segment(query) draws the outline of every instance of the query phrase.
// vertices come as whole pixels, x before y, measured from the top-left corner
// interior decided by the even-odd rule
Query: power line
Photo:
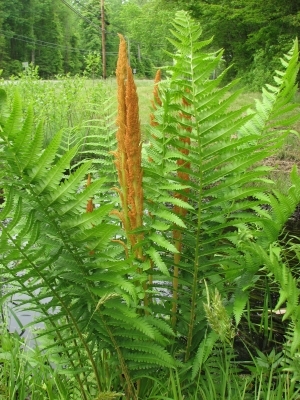
[[[12,39],[25,42],[32,45],[36,45],[44,47],[56,48],[60,48],[65,50],[74,51],[78,51],[86,53],[88,53],[91,51],[85,49],[77,48],[69,46],[65,46],[54,43],[31,38],[23,35],[12,34],[9,32],[0,29],[0,32],[5,36]],[[114,54],[118,54],[116,53],[111,53]]]
[[[79,11],[74,8],[71,8],[69,7],[72,11],[76,13],[78,17],[85,19],[85,21],[92,25],[98,30],[101,28],[90,20],[79,12]],[[9,17],[19,21],[22,21],[22,24],[24,24],[28,26],[31,26],[32,24],[33,23],[19,16],[14,15],[10,14]],[[109,32],[105,30],[105,31],[107,34],[116,33],[114,32]],[[66,0],[61,0],[63,3],[67,5],[65,1]],[[93,15],[98,18],[100,17],[95,14]],[[70,6],[72,7],[71,4]]]
[[[13,38],[15,40],[22,41],[29,44],[34,45],[43,46],[41,47],[60,48],[65,50],[74,51],[72,52],[79,51],[84,53],[88,53],[92,50],[87,50],[73,47],[69,46],[65,46],[54,43],[31,38],[23,35],[16,34],[6,31],[0,29],[3,35],[9,38]],[[100,30],[100,24],[99,26],[95,24],[89,19],[83,15],[75,8],[69,3],[65,0],[61,0],[66,6],[78,16],[83,19],[98,30]],[[105,34],[112,34],[116,35],[117,31],[112,31],[110,32],[104,29]],[[87,10],[87,8],[81,4],[78,0],[74,0],[74,1]],[[11,17],[22,20],[19,16],[15,16],[10,14],[10,18]],[[107,52],[107,54],[112,55],[119,54],[116,52]],[[26,22],[27,26],[30,23]]]
[[[80,5],[80,7],[81,7],[87,11],[92,13],[92,14],[94,13],[90,10],[92,9],[90,9],[84,5],[79,1],[78,0],[74,0],[75,2],[76,3]],[[98,15],[94,14],[95,18],[97,16],[98,18]]]
[[[65,46],[54,43],[28,37],[23,35],[13,34],[9,32],[2,30],[0,30],[4,36],[8,37],[8,38],[25,42],[29,44],[41,46],[54,48],[56,47],[68,50],[74,51],[89,52],[89,51],[84,49],[76,48],[69,46]]]
[[[100,28],[101,27],[97,25],[93,23],[93,22],[83,15],[75,8],[65,0],[61,0],[67,7],[75,13],[81,18],[83,19],[90,24],[95,27],[99,30]],[[77,0],[74,1],[84,8],[90,12],[90,11]],[[104,30],[106,34],[115,34],[115,32],[110,32],[106,30]],[[101,14],[100,12],[100,16],[101,18]],[[114,27],[117,28],[118,30],[118,27]],[[96,16],[96,14],[93,15]]]
[[[95,24],[86,17],[80,13],[80,12],[69,3],[65,0],[61,0],[67,7],[79,16],[79,17],[83,19],[91,25],[97,28],[98,31],[100,28],[99,26]]]

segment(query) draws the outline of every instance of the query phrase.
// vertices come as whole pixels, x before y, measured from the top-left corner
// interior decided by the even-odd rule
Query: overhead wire
[[[95,24],[93,22],[83,15],[75,8],[69,3],[65,0],[61,0],[66,6],[80,17],[95,27],[100,30],[100,25],[98,26]],[[91,11],[77,0],[74,0],[75,2],[85,9],[90,12]],[[116,32],[110,32],[105,29],[105,33],[108,34],[116,34]],[[93,15],[96,17],[96,14]],[[118,27],[114,27],[117,28],[118,30]],[[101,18],[101,13],[100,16]]]
[[[78,51],[85,53],[89,53],[91,51],[85,49],[77,48],[69,46],[65,46],[54,43],[36,39],[22,35],[17,34],[13,34],[10,32],[0,29],[3,35],[9,38],[13,38],[15,40],[21,41],[30,44],[44,47],[57,48],[68,50],[73,52]],[[98,30],[100,30],[100,24],[99,26],[82,14],[79,10],[75,8],[69,3],[65,0],[61,0],[64,5],[65,5],[79,17],[86,21],[89,24],[94,27]],[[85,9],[90,12],[90,10],[77,0],[73,0],[78,4]],[[109,31],[105,30],[106,34],[117,34],[116,31],[107,32]],[[107,52],[107,54],[112,55],[118,54],[116,52]],[[17,19],[21,19],[17,16],[10,15],[9,16]]]
[[[9,32],[0,29],[0,32],[5,36],[12,39],[28,43],[28,44],[40,46],[42,47],[59,48],[66,50],[72,51],[73,52],[78,51],[86,53],[90,53],[91,51],[89,50],[78,48],[73,47],[69,46],[65,46],[54,43],[31,38],[23,35],[12,34]],[[117,54],[117,52],[109,52],[106,54],[112,55]]]
[[[100,30],[100,26],[97,25],[93,23],[93,22],[83,15],[75,8],[69,3],[65,0],[61,0],[63,4],[64,4],[71,10],[91,25],[95,27],[99,30]]]
[[[72,51],[89,52],[89,51],[84,49],[72,47],[70,46],[65,46],[54,43],[32,38],[22,35],[15,34],[11,34],[11,33],[0,29],[0,32],[5,36],[12,39],[25,42],[29,44],[38,45],[38,46],[55,48],[59,48]]]
[[[93,10],[92,12],[91,9],[88,7],[87,7],[84,5],[78,0],[74,0],[74,2],[78,4],[81,7],[87,11],[92,13],[93,14]],[[94,14],[95,17],[97,15],[95,14]],[[101,12],[100,15],[101,17]]]

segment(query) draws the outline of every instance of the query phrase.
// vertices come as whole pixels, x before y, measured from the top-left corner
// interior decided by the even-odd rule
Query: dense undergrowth
[[[174,46],[173,65],[166,72],[169,78],[161,82],[158,72],[154,89],[151,118],[144,145],[139,120],[138,99],[131,69],[128,65],[125,41],[121,36],[117,75],[117,129],[109,97],[100,83],[96,92],[89,91],[84,115],[75,110],[79,94],[84,92],[82,81],[65,78],[53,86],[56,95],[48,100],[39,95],[35,80],[26,78],[22,90],[32,90],[33,106],[23,110],[21,96],[16,93],[13,100],[3,89],[0,93],[0,130],[1,158],[0,183],[4,201],[0,214],[0,231],[3,326],[1,338],[0,397],[10,399],[174,399],[298,399],[300,394],[300,337],[299,278],[292,266],[299,263],[299,246],[293,242],[282,245],[282,231],[300,201],[300,180],[296,167],[291,174],[291,185],[285,196],[278,190],[271,191],[270,169],[262,163],[281,149],[297,116],[293,102],[297,88],[295,83],[298,70],[298,45],[296,40],[289,54],[282,57],[282,71],[276,71],[274,85],[263,88],[261,99],[252,110],[248,106],[233,107],[240,92],[234,89],[236,81],[222,87],[223,74],[213,80],[210,76],[222,58],[222,51],[211,53],[204,50],[210,42],[200,42],[201,30],[185,12],[179,12],[174,22],[171,42]],[[17,335],[6,331],[8,315],[7,301],[12,298],[17,305],[13,312],[24,309],[38,312],[39,328],[34,331],[36,346],[31,348]],[[69,123],[53,134],[65,115]],[[43,119],[48,130],[44,134]]]

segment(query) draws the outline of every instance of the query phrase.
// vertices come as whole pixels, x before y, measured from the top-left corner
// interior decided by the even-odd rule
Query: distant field
[[[53,81],[45,81],[28,79],[13,81],[0,80],[0,85],[10,93],[10,99],[17,88],[24,102],[24,109],[26,109],[29,103],[33,104],[36,115],[41,117],[44,121],[45,138],[49,141],[60,128],[70,133],[70,138],[76,131],[76,135],[85,135],[84,122],[90,120],[97,121],[102,112],[101,103],[103,96],[103,86],[111,96],[111,110],[117,110],[117,87],[115,78],[109,78],[104,82],[100,80],[88,80],[68,77]],[[291,169],[293,164],[297,164],[300,171],[300,142],[299,135],[292,133],[288,136],[284,147],[280,149],[276,157],[269,158],[265,163],[275,167],[275,181],[280,181],[284,184],[288,184],[287,174]],[[140,109],[140,116],[142,135],[146,130],[146,125],[150,123],[151,103],[153,96],[154,80],[135,79],[138,93]],[[255,107],[255,100],[260,98],[260,93],[242,92],[234,104],[233,108],[244,106]],[[296,122],[293,127],[293,131],[300,132],[300,122]],[[300,114],[300,94],[295,100],[299,105]],[[114,113],[112,118],[115,119]]]
[[[139,79],[135,79],[135,83],[136,83],[139,100],[140,112],[140,119],[142,125],[149,123],[149,118],[151,103],[153,96],[154,80]],[[241,95],[236,103],[236,108],[247,105],[248,104],[249,106],[254,105],[255,99],[260,97],[260,93],[245,93]],[[111,91],[112,95],[116,95],[116,89],[117,91],[116,83],[116,79],[108,78],[104,83],[107,88]]]

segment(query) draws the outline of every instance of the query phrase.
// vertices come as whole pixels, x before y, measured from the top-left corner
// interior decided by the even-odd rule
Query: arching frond
[[[149,131],[149,157],[145,159],[145,192],[149,197],[147,208],[151,214],[156,237],[161,236],[160,257],[156,257],[158,271],[165,264],[174,271],[173,299],[177,306],[170,307],[170,318],[177,319],[176,330],[187,339],[186,361],[192,356],[193,349],[198,347],[200,336],[195,334],[197,325],[201,324],[200,305],[203,300],[203,278],[226,293],[223,283],[226,276],[228,288],[236,299],[233,308],[238,322],[247,299],[243,276],[248,277],[248,284],[261,266],[261,257],[250,256],[238,245],[245,239],[256,241],[265,249],[274,241],[299,200],[299,193],[290,196],[288,201],[278,193],[275,197],[265,195],[269,181],[265,178],[268,169],[261,166],[261,162],[267,157],[275,153],[282,144],[289,130],[281,128],[289,124],[290,101],[296,89],[296,77],[298,69],[298,52],[296,41],[291,51],[284,59],[282,71],[278,71],[275,86],[263,88],[262,100],[256,102],[256,109],[252,110],[247,106],[236,110],[232,107],[237,94],[231,92],[236,82],[220,87],[221,75],[215,81],[211,77],[222,56],[222,52],[205,53],[204,49],[210,42],[200,40],[201,29],[183,12],[178,12],[173,27],[173,44],[176,50],[168,81],[159,84],[159,97],[162,105],[157,104],[153,114],[155,122]],[[174,248],[161,245],[167,238],[172,244],[173,236],[176,247],[181,249],[178,257]],[[266,203],[276,213],[276,224],[271,226],[272,217],[265,209]],[[265,226],[270,235],[260,235]],[[176,201],[163,202],[172,195]],[[170,216],[175,212],[180,221]],[[167,254],[162,248],[168,248]],[[237,288],[234,296],[235,284]],[[170,229],[163,227],[169,225]]]

